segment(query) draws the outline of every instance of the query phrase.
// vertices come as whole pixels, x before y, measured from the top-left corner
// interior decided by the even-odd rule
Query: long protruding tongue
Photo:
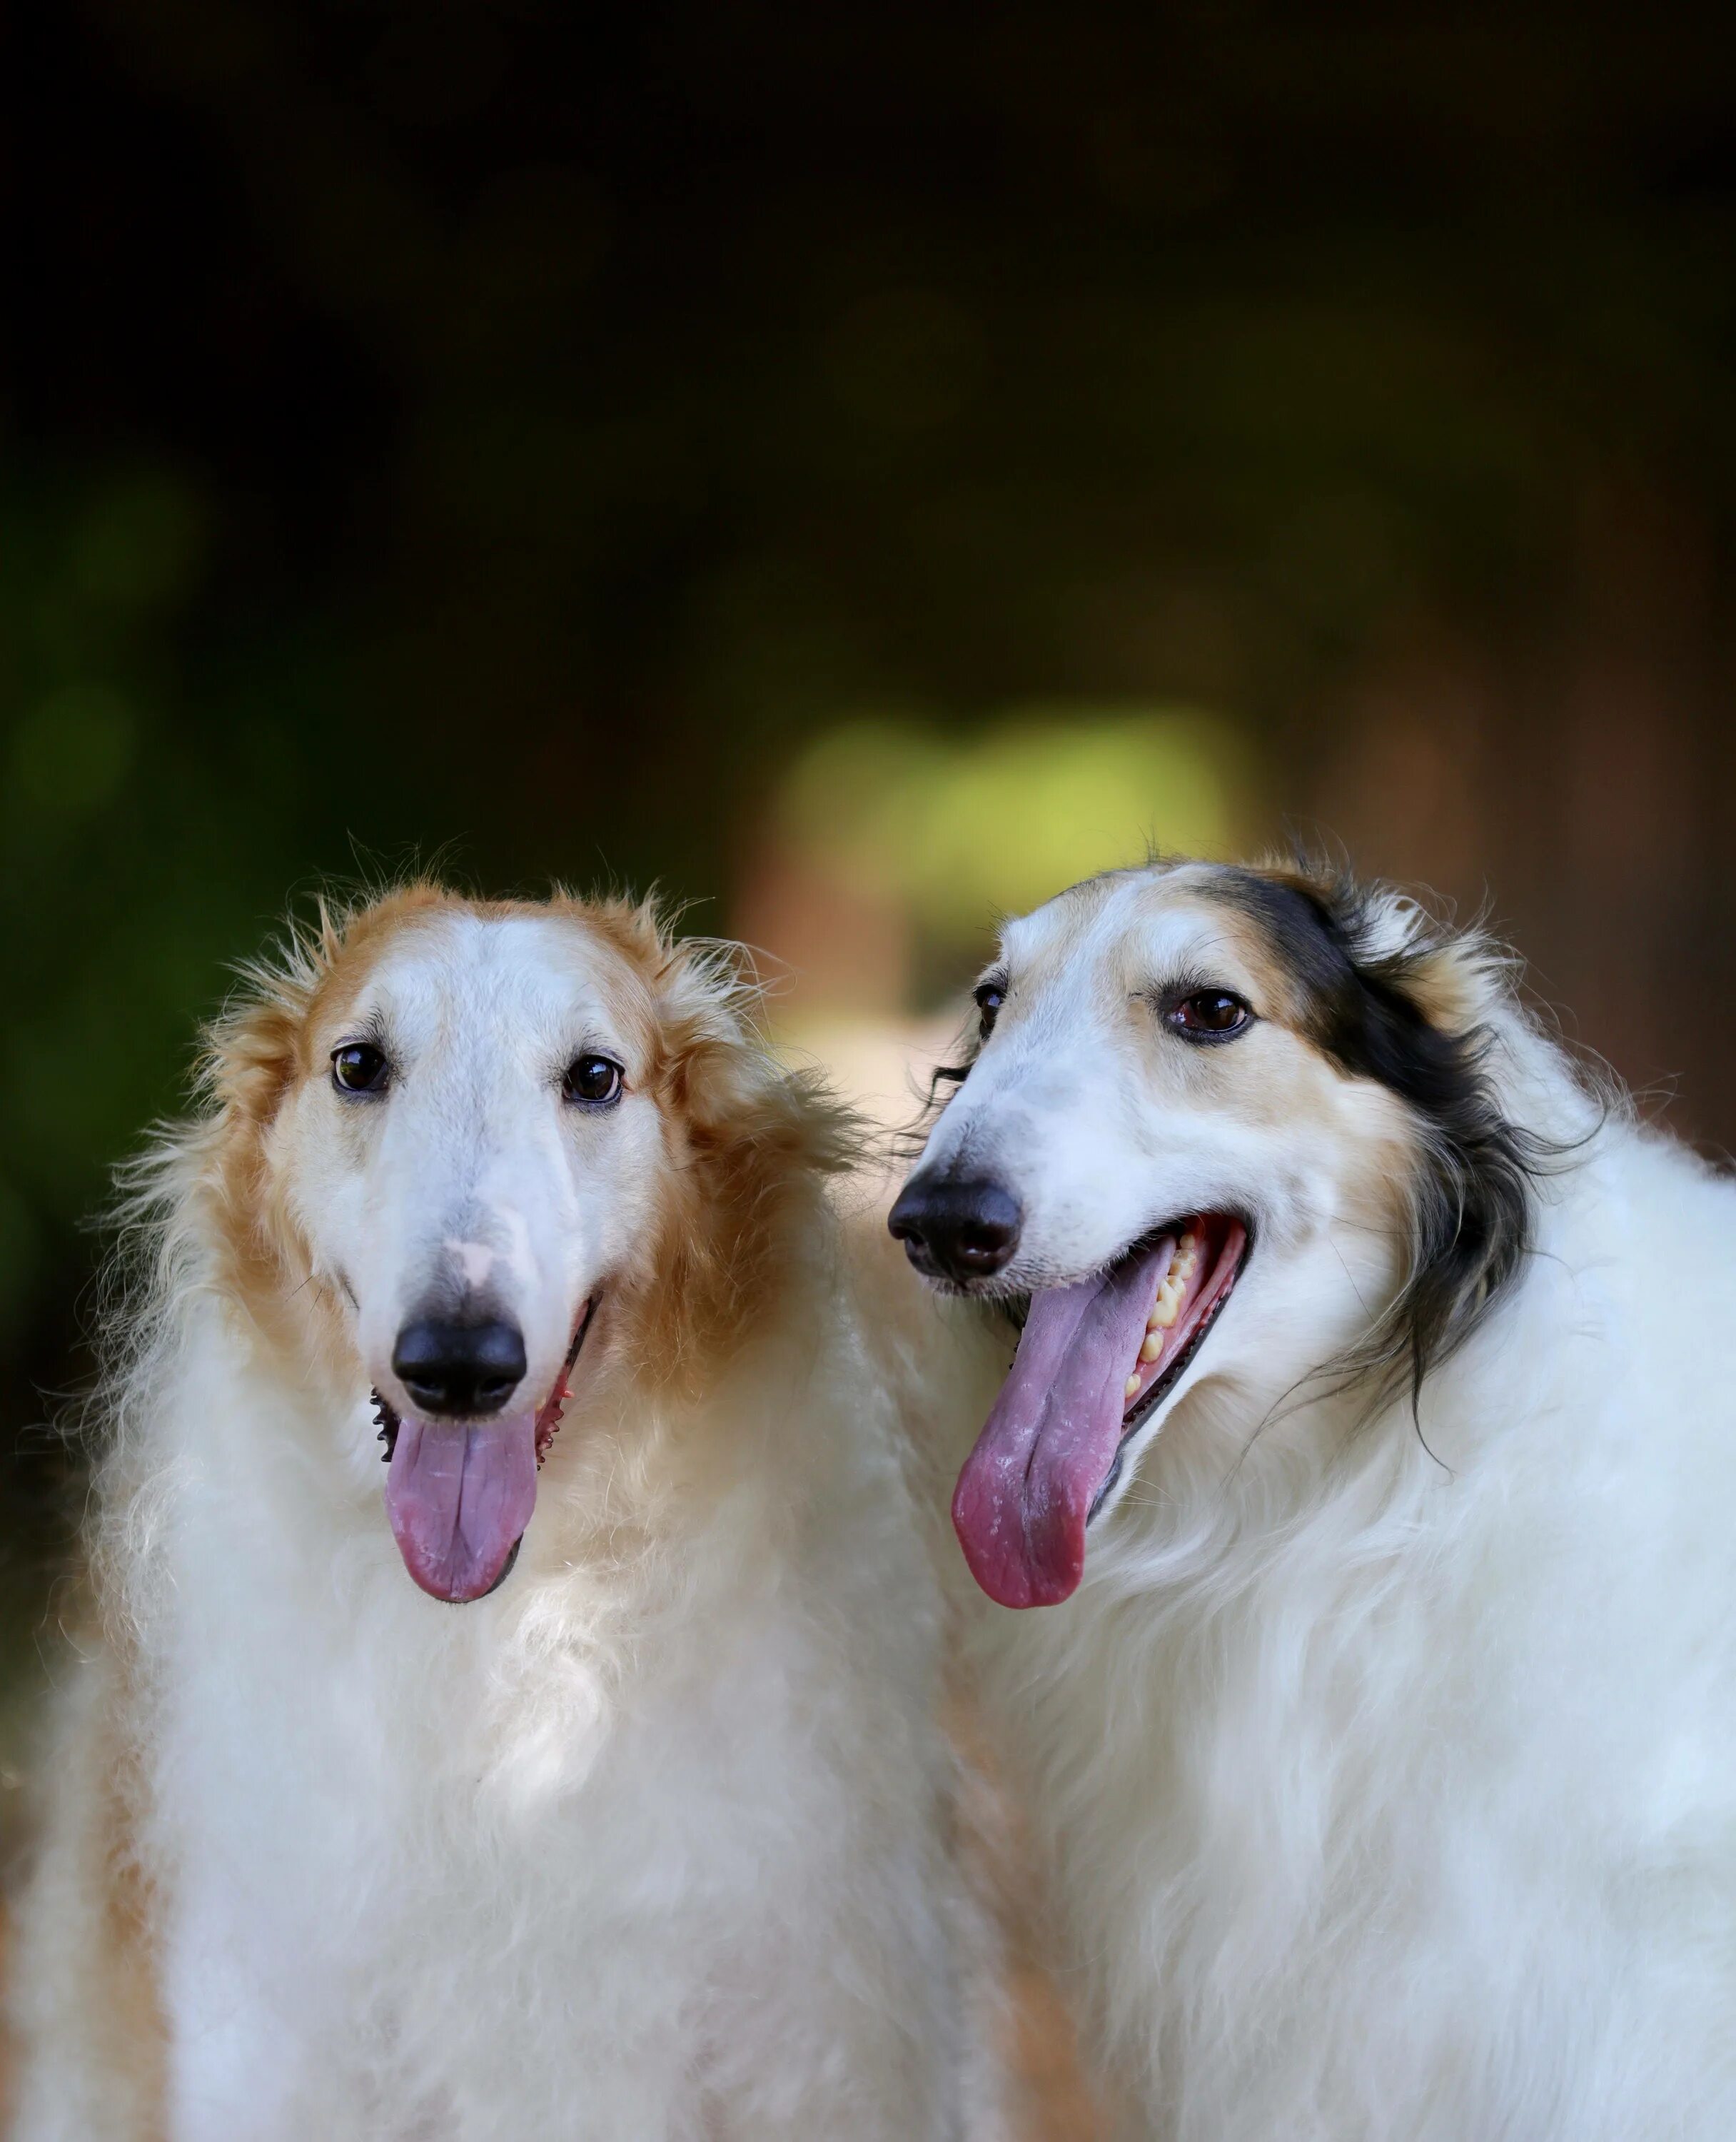
[[[404,1418],[397,1429],[385,1492],[388,1518],[407,1569],[419,1587],[437,1598],[454,1603],[474,1600],[488,1593],[501,1579],[532,1513],[537,1487],[536,1414],[525,1413],[469,1427]]]
[[[1122,1435],[1128,1369],[1137,1355],[1156,1291],[1176,1246],[1167,1236],[1151,1248],[1125,1258],[1100,1278],[1035,1294],[1009,1375],[959,1478],[952,1507],[953,1522],[971,1572],[985,1592],[1004,1606],[1024,1607],[1059,1603],[1074,1592],[1083,1572],[1087,1518],[1112,1463]]]

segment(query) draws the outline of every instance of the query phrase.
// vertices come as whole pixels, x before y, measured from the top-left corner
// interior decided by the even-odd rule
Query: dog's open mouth
[[[973,1574],[990,1597],[1011,1608],[1058,1603],[1076,1590],[1083,1570],[1087,1524],[1119,1474],[1128,1438],[1162,1404],[1195,1357],[1245,1266],[1250,1241],[1244,1222],[1227,1214],[1203,1214],[1166,1227],[1136,1245],[1100,1276],[1034,1295],[1016,1356],[998,1400],[961,1474],[952,1506],[954,1526]]]
[[[570,1379],[591,1320],[592,1303],[581,1310],[570,1351],[549,1398],[540,1409],[471,1424],[402,1418],[375,1391],[388,1468],[385,1500],[392,1531],[409,1575],[422,1590],[443,1601],[458,1604],[483,1597],[498,1587],[511,1568],[534,1508],[537,1476],[570,1394]]]

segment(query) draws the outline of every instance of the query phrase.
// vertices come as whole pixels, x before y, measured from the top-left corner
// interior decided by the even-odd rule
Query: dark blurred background
[[[863,1088],[982,953],[986,916],[1158,840],[1228,851],[1300,827],[1494,918],[1530,955],[1537,991],[1701,1141],[1736,1141],[1731,965],[1733,513],[1736,513],[1736,72],[1731,34],[1653,7],[1281,8],[1235,0],[1179,8],[559,5],[556,0],[35,0],[0,30],[0,1438],[12,1461],[0,1542],[7,1767],[76,1482],[38,1424],[85,1371],[80,1332],[107,1169],[181,1091],[194,1029],[294,893],[420,854],[492,888],[655,877],[787,963],[786,1033]]]

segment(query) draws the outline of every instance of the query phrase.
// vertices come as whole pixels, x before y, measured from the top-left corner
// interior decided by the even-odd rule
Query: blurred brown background
[[[1736,49],[1689,12],[1610,6],[1286,8],[1225,0],[1176,8],[559,5],[559,0],[26,0],[0,28],[0,1809],[13,1806],[76,1473],[40,1425],[86,1371],[80,1326],[107,1168],[181,1088],[192,1029],[293,892],[420,853],[493,887],[654,876],[786,964],[785,1032],[895,1105],[899,1050],[983,954],[986,916],[1158,841],[1224,851],[1300,828],[1494,917],[1531,955],[1537,990],[1697,1138],[1736,1138],[1730,942],[1736,406]]]

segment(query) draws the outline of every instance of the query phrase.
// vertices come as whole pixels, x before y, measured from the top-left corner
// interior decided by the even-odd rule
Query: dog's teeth
[[[1199,1237],[1191,1230],[1184,1232],[1171,1254],[1171,1259],[1147,1318],[1147,1331],[1154,1332],[1171,1329],[1177,1320],[1187,1286],[1198,1265]]]
[[[1124,1396],[1131,1399],[1140,1389],[1142,1379],[1137,1371],[1127,1377],[1124,1388]]]
[[[1160,1356],[1163,1350],[1164,1340],[1157,1333],[1148,1331],[1142,1343],[1139,1359],[1147,1363],[1155,1362]]]

